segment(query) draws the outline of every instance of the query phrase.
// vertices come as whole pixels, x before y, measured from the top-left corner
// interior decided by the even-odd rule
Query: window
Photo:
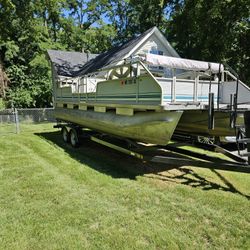
[[[149,52],[151,54],[159,55],[163,55],[163,51],[158,50],[154,45]],[[150,66],[150,68],[151,70],[160,71],[160,72],[163,71],[164,68],[161,66]]]
[[[158,50],[153,47],[152,47],[149,53],[152,54],[159,55],[163,55],[163,51]]]
[[[66,78],[60,79],[60,77],[57,81],[57,86],[60,88],[69,87],[73,84],[74,86],[75,82],[73,82],[73,81]]]

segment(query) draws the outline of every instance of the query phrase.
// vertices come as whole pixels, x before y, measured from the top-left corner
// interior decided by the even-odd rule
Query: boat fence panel
[[[142,76],[137,78],[133,77],[128,78],[124,79],[118,79],[101,82],[97,85],[96,99],[99,103],[100,101],[104,102],[117,103],[117,102],[124,103],[138,103],[142,104],[144,103],[161,104],[161,90],[159,86],[151,77],[147,76]]]
[[[56,91],[56,99],[57,101],[72,102],[72,97],[73,99],[71,86],[67,86],[69,87],[65,87],[57,88]]]
[[[189,80],[177,80],[175,86],[175,94],[176,92],[175,100],[179,102],[183,102],[194,101],[194,87],[195,81],[193,80],[187,81]]]
[[[205,103],[208,103],[208,97],[209,93],[210,81],[200,80],[198,86],[198,101]],[[218,92],[218,83],[214,81],[211,81],[211,92],[214,93],[214,100],[217,100]]]
[[[195,84],[196,82],[195,80],[181,79],[177,79],[173,78],[156,78],[158,82],[161,86],[163,90],[163,96],[164,104],[166,104],[172,102],[182,102],[184,103],[198,101],[205,104],[208,103],[208,98],[210,81],[198,81],[197,88],[195,88]],[[214,94],[214,98],[216,101],[217,97],[217,83],[213,82],[211,82],[211,90]],[[197,101],[196,99],[195,101],[196,97],[197,95]]]
[[[162,89],[163,98],[163,102],[168,102],[172,100],[172,79],[168,78],[156,78]]]
[[[230,82],[226,82],[222,83],[221,90],[221,102],[226,104],[230,104],[230,95],[235,93],[236,91],[236,81],[232,81]],[[243,103],[250,104],[250,88],[242,83],[243,82],[239,82],[238,102],[239,103]]]

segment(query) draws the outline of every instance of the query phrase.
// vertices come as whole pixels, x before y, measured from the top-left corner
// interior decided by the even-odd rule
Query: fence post
[[[20,133],[19,122],[18,112],[16,108],[14,110],[15,123],[16,127],[16,133],[19,134]]]

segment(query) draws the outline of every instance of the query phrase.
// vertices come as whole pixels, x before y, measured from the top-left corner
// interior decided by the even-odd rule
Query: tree
[[[250,63],[249,58],[250,60],[250,23],[249,19],[250,7],[249,0],[223,0],[219,1],[213,0],[209,1],[203,0],[186,0],[174,14],[170,20],[167,33],[169,40],[173,42],[177,50],[183,57],[210,61],[225,62],[231,65],[231,67],[238,71],[242,80],[250,83],[250,74],[249,70]]]
[[[48,28],[36,13],[38,13],[33,1],[20,1],[12,0],[10,5],[1,5],[0,13],[4,15],[4,21],[0,20],[0,27],[2,31],[0,37],[0,55],[10,80],[9,88],[6,95],[8,105],[10,106],[12,102],[17,107],[38,107],[51,105],[51,86],[50,69],[49,64],[45,57],[46,49],[53,47],[61,47],[51,39]]]
[[[51,81],[50,66],[46,58],[46,49],[56,49],[80,51],[84,50],[93,53],[100,53],[120,44],[154,26],[158,26],[167,36],[178,52],[184,57],[205,60],[227,62],[240,73],[242,79],[250,82],[250,53],[249,0],[224,0],[218,1],[192,0],[72,0],[0,0],[0,51],[1,65],[10,80],[9,87],[6,91],[6,99],[19,107],[39,107],[51,105]]]
[[[107,8],[106,9],[107,4],[107,0],[88,0],[90,1],[82,0],[67,0],[69,14],[75,21],[74,23],[79,27],[84,30],[88,29],[88,28],[96,22],[101,20],[103,14],[106,12]]]
[[[120,44],[131,38],[140,34],[156,25],[160,30],[165,31],[166,29],[167,20],[179,5],[182,0],[147,0],[149,1],[141,0],[119,0],[115,1],[111,0],[108,0],[106,10],[108,19],[112,24],[116,30],[117,36],[113,43]]]

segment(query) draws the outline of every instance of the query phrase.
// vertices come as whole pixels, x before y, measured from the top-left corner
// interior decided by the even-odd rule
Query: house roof
[[[82,69],[78,72],[78,76],[79,76],[94,72],[104,67],[113,63],[115,63],[129,57],[130,56],[154,33],[160,39],[172,56],[177,57],[179,57],[178,53],[174,50],[162,33],[159,31],[157,27],[154,27],[150,29],[141,34],[140,36],[133,38],[127,42],[121,45],[122,46],[115,47],[108,51],[101,54],[94,59],[85,64]]]
[[[93,54],[77,52],[66,51],[54,50],[47,50],[48,54],[51,61],[58,75],[63,76],[73,77],[77,75],[77,74],[83,67],[86,63],[97,56],[99,55],[97,54]]]
[[[96,71],[106,66],[117,62],[129,57],[154,33],[158,37],[169,52],[170,55],[174,57],[180,57],[177,53],[169,43],[162,33],[161,33],[156,26],[142,33],[140,36],[133,38],[120,46],[115,47],[108,51],[101,54],[90,54],[78,52],[73,52],[54,50],[48,50],[48,54],[57,74],[63,76],[74,77],[83,75],[91,73]]]
[[[108,65],[121,60],[126,57],[126,55],[130,53],[134,48],[134,47],[138,45],[140,41],[141,41],[148,35],[153,31],[154,27],[141,34],[140,36],[133,38],[120,46],[115,47],[108,51],[101,54],[94,59],[94,60],[90,61],[84,65],[82,69],[79,71],[78,75],[84,75],[95,71]]]

